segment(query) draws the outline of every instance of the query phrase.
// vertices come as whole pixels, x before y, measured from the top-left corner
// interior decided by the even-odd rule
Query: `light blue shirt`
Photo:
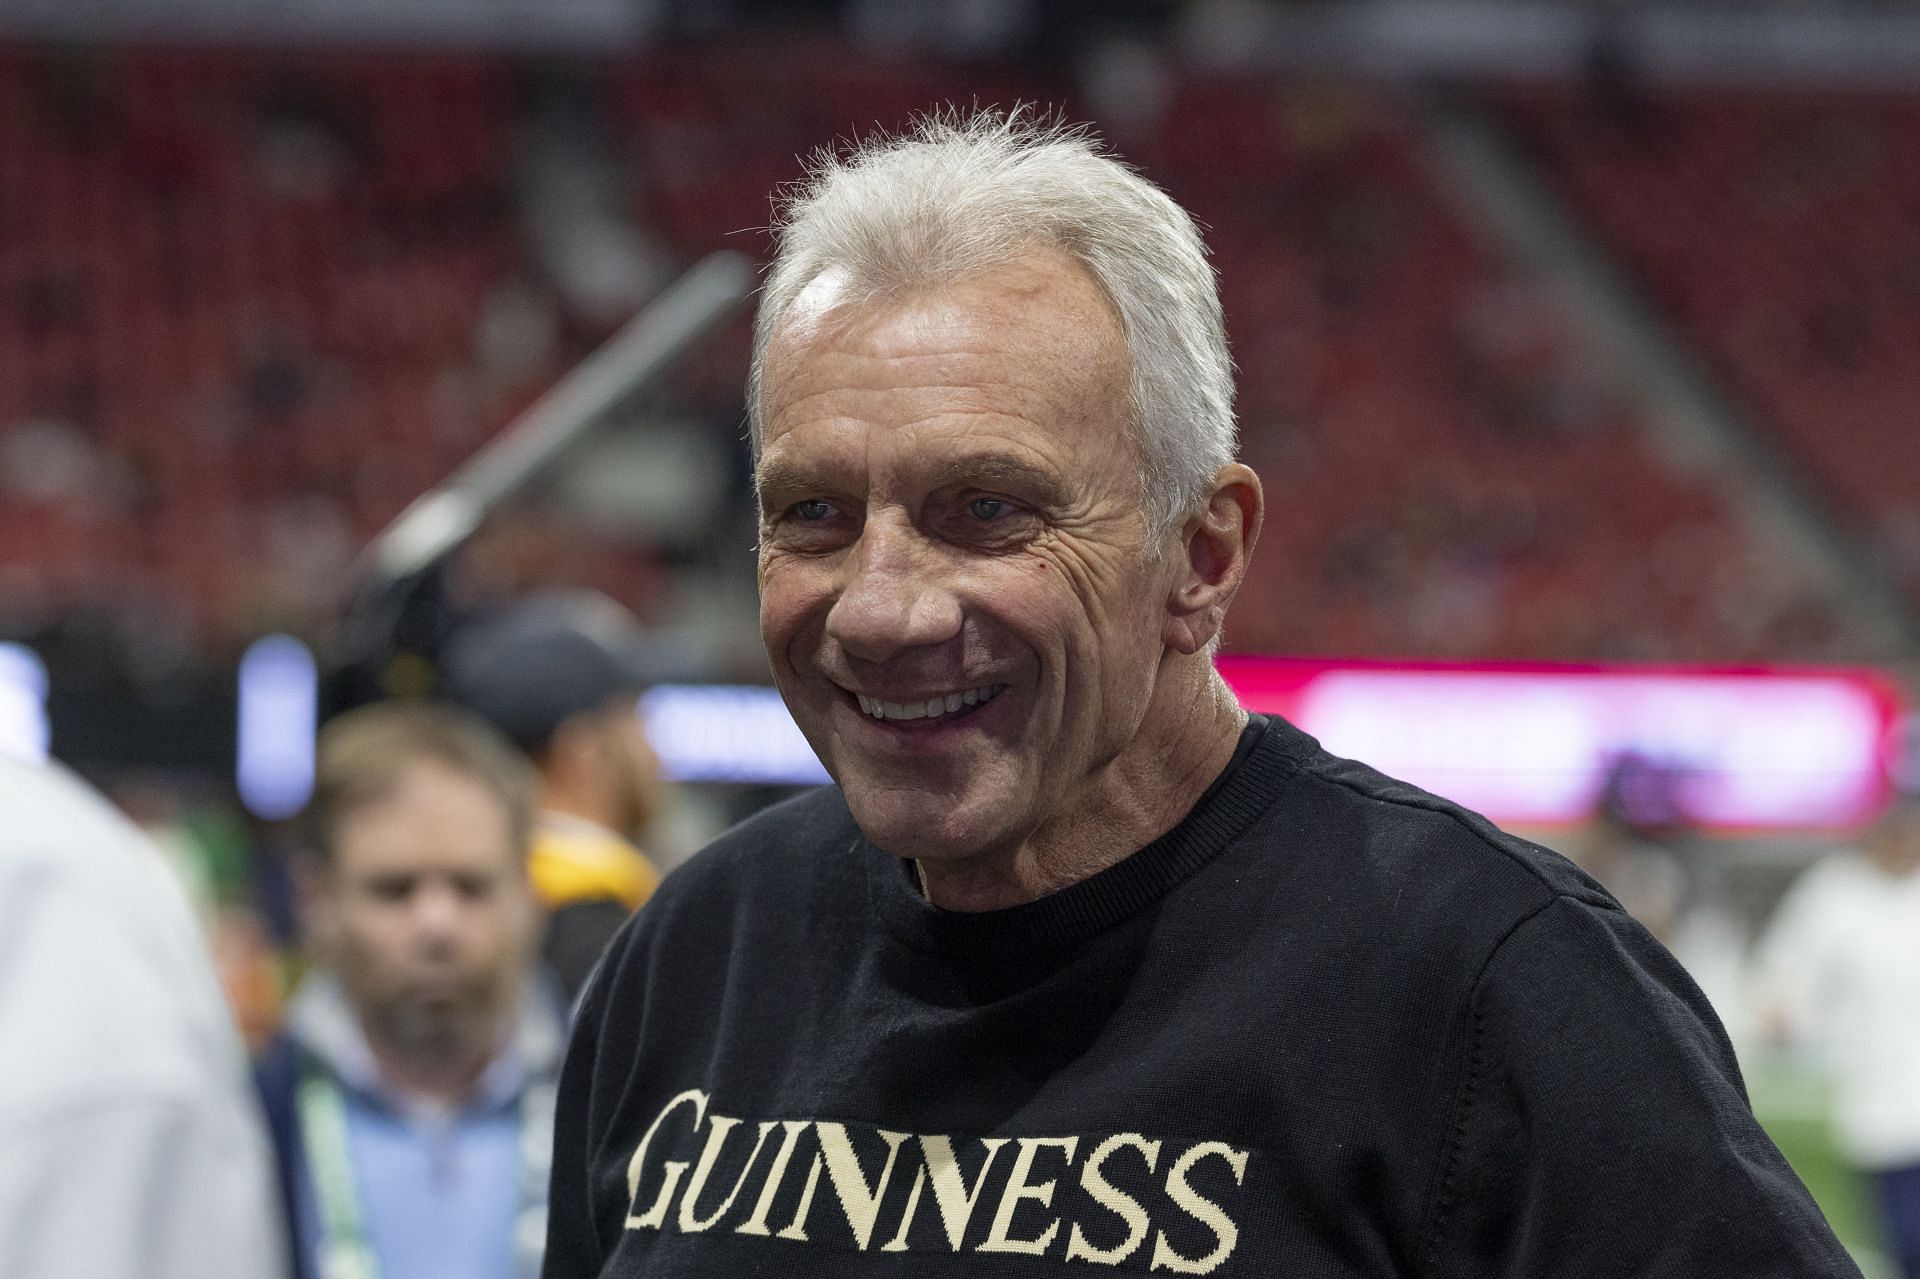
[[[311,980],[296,999],[294,1030],[332,1069],[344,1103],[348,1161],[363,1229],[383,1279],[531,1279],[522,1265],[539,1260],[522,1246],[519,1233],[544,1221],[527,1221],[528,1210],[544,1213],[545,1167],[528,1169],[529,1140],[522,1133],[524,1096],[558,1061],[558,1020],[546,1006],[526,1010],[520,1031],[485,1070],[470,1099],[455,1108],[399,1097],[385,1087],[358,1024],[329,980],[310,993]],[[326,1274],[319,1255],[322,1235],[310,1160],[300,1168],[297,1188],[300,1237],[318,1276]],[[550,1150],[550,1130],[531,1144]]]

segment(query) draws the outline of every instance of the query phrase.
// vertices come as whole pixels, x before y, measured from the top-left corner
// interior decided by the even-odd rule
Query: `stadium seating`
[[[1542,162],[1560,190],[1629,266],[1760,427],[1776,433],[1790,460],[1824,492],[1837,515],[1879,548],[1889,566],[1920,599],[1920,340],[1920,166],[1920,100],[1911,96],[1778,90],[1687,89],[1653,92],[1624,116],[1611,116],[1574,90],[1518,90],[1505,96],[1505,117]]]
[[[0,605],[132,593],[181,601],[210,640],[334,605],[319,572],[276,590],[273,565],[324,561],[313,545],[261,558],[310,505],[337,507],[336,544],[366,537],[512,415],[557,366],[500,389],[475,368],[475,329],[496,290],[531,271],[509,191],[517,126],[514,69],[490,56],[149,49],[92,57],[0,47],[0,426],[54,415],[79,423],[115,484],[53,510],[0,498],[0,563]],[[1114,140],[1208,225],[1240,371],[1246,453],[1267,481],[1271,510],[1256,573],[1235,613],[1231,645],[1245,650],[1531,658],[1740,659],[1844,654],[1848,637],[1813,595],[1754,550],[1717,489],[1668,474],[1546,298],[1474,239],[1425,173],[1414,133],[1393,102],[1349,90],[1176,74],[1158,122],[1115,127]],[[799,157],[831,138],[895,125],[930,102],[1062,101],[1056,88],[1017,71],[894,63],[826,42],[700,49],[593,66],[613,88],[608,115],[633,161],[636,215],[686,260],[718,246],[765,254],[770,189],[800,175]],[[736,325],[688,370],[689,394],[726,405],[744,376],[745,328]]]
[[[1422,169],[1413,133],[1391,105],[1362,93],[1215,77],[1179,77],[1157,129],[1114,132],[1114,142],[1201,218],[1216,256],[1239,369],[1246,453],[1266,478],[1272,500],[1260,566],[1236,610],[1230,644],[1249,651],[1726,661],[1844,652],[1849,639],[1826,604],[1750,543],[1719,491],[1670,476],[1562,328],[1555,308],[1475,243]],[[803,53],[785,47],[720,51],[627,70],[626,111],[651,192],[642,212],[689,250],[763,242],[769,189],[798,175],[796,159],[829,138],[901,124],[930,101],[1059,102],[1047,84],[963,68],[900,67],[829,46]]]
[[[40,53],[14,48],[0,58],[0,425],[50,416],[78,425],[118,466],[125,488],[90,512],[91,523],[133,524],[132,556],[44,555],[28,548],[66,537],[60,521],[36,521],[41,537],[0,546],[11,574],[35,573],[55,596],[134,588],[192,602],[200,626],[229,627],[247,619],[246,566],[275,503],[318,492],[345,502],[354,531],[363,537],[472,447],[472,435],[439,422],[431,392],[443,373],[464,363],[478,309],[498,279],[518,266],[521,251],[502,187],[509,140],[509,80],[500,64],[477,58],[150,49],[100,54]]]

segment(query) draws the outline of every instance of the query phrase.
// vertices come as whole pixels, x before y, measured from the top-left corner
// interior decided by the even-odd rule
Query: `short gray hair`
[[[823,152],[810,165],[808,176],[784,197],[775,225],[777,248],[757,313],[748,395],[751,436],[756,457],[763,437],[763,372],[769,338],[800,294],[826,271],[839,272],[851,297],[867,299],[953,282],[994,269],[1040,247],[1062,248],[1088,269],[1120,315],[1129,349],[1134,430],[1143,455],[1142,500],[1155,535],[1166,532],[1201,500],[1215,471],[1235,458],[1234,384],[1216,283],[1203,241],[1191,217],[1164,192],[1112,155],[1090,130],[1016,110],[936,113],[921,118],[905,134],[873,138],[842,154]]]

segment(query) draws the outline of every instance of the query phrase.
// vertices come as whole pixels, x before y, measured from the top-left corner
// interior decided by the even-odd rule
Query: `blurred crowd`
[[[652,674],[649,644],[634,618],[605,596],[578,592],[538,597],[462,632],[449,654],[442,699],[368,704],[333,718],[320,739],[315,784],[284,869],[294,932],[278,945],[258,923],[256,885],[206,897],[211,861],[190,851],[224,844],[166,823],[167,810],[148,804],[146,836],[56,768],[0,759],[0,804],[27,824],[0,839],[0,1075],[7,1098],[0,1106],[0,1271],[20,1275],[501,1276],[537,1275],[542,1245],[554,1086],[571,1006],[613,934],[656,887],[660,871],[637,845],[669,799],[635,707]],[[125,1193],[100,1198],[103,1177]]]

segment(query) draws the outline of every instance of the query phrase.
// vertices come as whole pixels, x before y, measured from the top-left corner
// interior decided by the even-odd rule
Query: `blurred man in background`
[[[1765,1026],[1777,1038],[1815,1049],[1829,1071],[1834,1093],[1833,1127],[1841,1152],[1874,1183],[1887,1245],[1909,1279],[1920,1279],[1920,792],[1901,793],[1858,852],[1839,852],[1814,865],[1788,890],[1758,954]]]
[[[0,1275],[25,1279],[198,1279],[285,1274],[270,1157],[256,1101],[247,1088],[244,1056],[184,893],[153,846],[117,813],[64,772],[0,755],[0,1099]]]
[[[550,914],[541,956],[568,996],[576,995],[616,930],[653,892],[660,875],[635,843],[662,808],[666,785],[636,709],[637,695],[651,680],[649,645],[636,620],[611,599],[594,591],[570,591],[537,595],[455,637],[445,664],[450,696],[491,723],[532,761],[538,776],[537,813],[530,863],[531,880]]]
[[[1683,866],[1664,836],[1680,826],[1679,810],[1672,801],[1671,784],[1656,767],[1631,755],[1611,767],[1585,831],[1564,850],[1573,862],[1603,885],[1654,937],[1673,950],[1688,886]]]
[[[262,1060],[260,1078],[276,1140],[301,1274],[317,1277],[523,1279],[537,1270],[545,1210],[553,1087],[564,1032],[557,1001],[531,974],[539,911],[525,874],[531,787],[524,762],[487,727],[448,707],[380,704],[345,714],[322,731],[310,817],[311,865],[301,887],[303,919],[316,965],[291,1000],[286,1033]]]

